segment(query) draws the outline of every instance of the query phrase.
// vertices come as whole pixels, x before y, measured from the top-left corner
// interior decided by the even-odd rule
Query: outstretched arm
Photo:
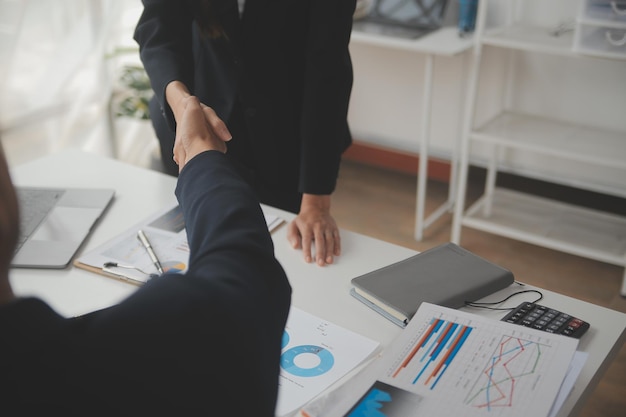
[[[8,415],[37,415],[51,411],[66,415],[96,414],[101,415],[204,415],[212,413],[215,403],[228,402],[234,415],[273,415],[277,394],[281,340],[290,305],[291,290],[286,275],[274,255],[273,244],[256,196],[245,181],[240,178],[222,151],[224,142],[209,133],[201,106],[195,97],[190,97],[183,113],[177,139],[177,159],[181,167],[176,193],[185,217],[190,248],[190,264],[186,275],[167,273],[151,280],[118,305],[75,319],[67,319],[59,315],[40,299],[18,298],[0,306],[0,384],[3,388],[2,410]],[[7,204],[4,191],[11,190],[5,163],[0,163],[0,267],[0,280],[6,280],[6,260],[10,259],[15,240],[17,219],[13,203]],[[246,401],[240,401],[240,376],[245,372],[250,394]]]

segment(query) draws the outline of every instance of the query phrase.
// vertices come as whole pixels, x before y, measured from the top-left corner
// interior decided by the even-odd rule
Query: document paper
[[[153,214],[140,223],[132,227],[124,233],[116,237],[97,248],[81,256],[74,262],[75,266],[118,278],[136,284],[144,284],[154,274],[159,273],[146,250],[137,237],[137,232],[142,229],[150,242],[165,272],[184,272],[188,269],[189,255],[189,246],[182,211],[177,203]],[[284,220],[279,217],[265,213],[265,219],[270,232],[280,225]]]
[[[282,416],[290,415],[298,410],[306,403],[311,400],[344,376],[376,352],[379,346],[377,342],[296,308],[292,306],[290,312],[283,337],[280,366],[279,387],[276,415]]]
[[[578,345],[577,339],[541,331],[423,302],[416,314],[401,334],[373,365],[342,386],[340,392],[303,408],[308,416],[364,416],[377,415],[410,417],[415,416],[497,416],[540,417],[549,415]],[[370,414],[374,410],[382,414]]]

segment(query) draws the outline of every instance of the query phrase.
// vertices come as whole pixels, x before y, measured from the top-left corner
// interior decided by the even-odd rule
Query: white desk
[[[286,227],[282,226],[273,233],[277,256],[287,273],[293,288],[293,305],[313,314],[381,342],[386,347],[400,331],[399,328],[349,295],[350,278],[409,256],[415,251],[347,231],[342,231],[342,254],[332,266],[322,267],[304,263],[301,252],[291,248],[286,241]],[[88,250],[119,234],[165,205],[174,201],[175,178],[132,166],[110,159],[76,151],[66,151],[12,168],[12,173],[15,184],[83,187],[95,185],[117,189],[115,200],[83,249]],[[17,294],[40,296],[60,313],[67,316],[77,315],[111,305],[134,291],[136,286],[72,267],[66,270],[42,270],[14,269],[11,274],[11,281]],[[591,323],[591,328],[580,342],[579,349],[590,354],[572,393],[558,415],[569,416],[577,412],[623,344],[626,337],[626,315],[542,289],[545,304],[583,318]],[[498,320],[504,313],[473,309],[469,310]],[[494,300],[502,298],[517,288],[508,288],[488,297]],[[293,215],[268,207],[263,208],[288,220]],[[515,300],[510,306],[516,305],[522,300]]]
[[[456,196],[458,161],[456,148],[460,147],[460,139],[457,145],[452,151],[449,193],[447,201],[425,218],[425,206],[426,194],[431,122],[431,108],[433,80],[434,62],[436,56],[442,56],[449,57],[458,55],[469,50],[474,45],[471,38],[460,38],[457,27],[445,27],[416,39],[407,39],[384,35],[379,35],[353,30],[350,42],[425,54],[422,106],[422,114],[420,126],[419,157],[419,163],[417,176],[416,219],[414,236],[417,241],[422,240],[424,231],[444,214],[453,208]]]

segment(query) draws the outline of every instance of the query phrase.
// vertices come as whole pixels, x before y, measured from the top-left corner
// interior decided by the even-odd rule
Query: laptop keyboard
[[[16,252],[33,233],[37,227],[47,215],[64,193],[64,190],[29,188],[18,188],[17,194],[20,210],[20,234],[18,239]]]

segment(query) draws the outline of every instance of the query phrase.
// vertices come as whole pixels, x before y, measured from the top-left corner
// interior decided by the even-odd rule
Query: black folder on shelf
[[[451,308],[460,308],[468,302],[475,301],[508,286],[514,282],[514,277],[511,271],[493,263],[453,243],[450,242],[430,249],[406,259],[352,279],[351,295],[401,327],[405,327],[423,301]]]

